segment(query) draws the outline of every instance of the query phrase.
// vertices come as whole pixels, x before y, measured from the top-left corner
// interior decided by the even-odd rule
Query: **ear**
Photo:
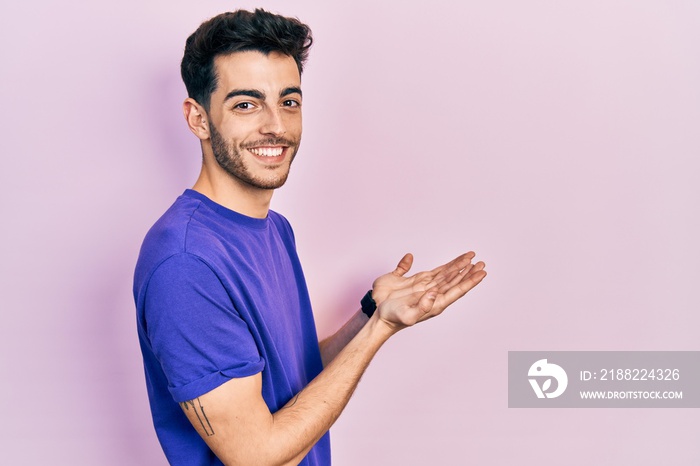
[[[206,140],[210,138],[208,115],[204,108],[193,99],[188,97],[183,103],[183,114],[191,131],[201,140]]]

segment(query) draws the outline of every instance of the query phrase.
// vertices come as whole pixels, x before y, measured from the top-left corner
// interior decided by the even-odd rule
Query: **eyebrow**
[[[227,94],[224,100],[224,103],[230,99],[237,96],[246,96],[257,99],[261,100],[265,100],[265,94],[260,91],[253,89],[234,89]],[[302,96],[302,92],[300,88],[295,86],[285,88],[280,94],[280,97],[284,97],[291,94],[297,93]]]
[[[234,97],[239,96],[246,96],[261,100],[264,100],[265,96],[262,92],[252,89],[234,89],[227,94],[223,102],[225,102]]]
[[[280,97],[284,97],[291,94],[298,93],[300,96],[303,95],[301,90],[299,87],[293,86],[285,89],[280,93]]]

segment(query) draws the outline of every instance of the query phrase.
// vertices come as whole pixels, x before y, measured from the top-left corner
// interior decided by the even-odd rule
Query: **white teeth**
[[[283,148],[278,147],[274,148],[252,148],[248,150],[257,156],[274,157],[279,156],[283,153]]]

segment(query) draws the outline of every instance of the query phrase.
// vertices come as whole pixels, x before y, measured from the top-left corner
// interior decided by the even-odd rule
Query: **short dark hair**
[[[216,90],[218,82],[214,67],[214,60],[217,56],[252,50],[264,53],[277,52],[290,56],[294,59],[301,75],[312,41],[311,29],[297,19],[274,14],[261,9],[257,9],[253,12],[242,10],[220,14],[201,24],[197,30],[187,38],[181,66],[181,75],[187,89],[188,95],[209,111],[211,94]]]

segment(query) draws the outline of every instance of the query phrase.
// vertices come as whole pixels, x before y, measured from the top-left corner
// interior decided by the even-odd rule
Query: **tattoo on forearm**
[[[204,411],[204,409],[198,397],[197,399],[180,403],[183,410],[188,410],[191,408],[194,412],[206,436],[214,436],[214,431]]]

